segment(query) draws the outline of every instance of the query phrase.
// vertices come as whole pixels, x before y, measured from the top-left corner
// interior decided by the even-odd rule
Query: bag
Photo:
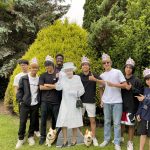
[[[76,102],[76,108],[83,108],[83,104],[79,96]]]

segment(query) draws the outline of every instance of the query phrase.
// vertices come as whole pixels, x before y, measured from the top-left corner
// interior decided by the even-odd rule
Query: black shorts
[[[150,137],[150,121],[142,120],[140,121],[139,130],[139,134],[142,135],[148,135],[146,136]]]

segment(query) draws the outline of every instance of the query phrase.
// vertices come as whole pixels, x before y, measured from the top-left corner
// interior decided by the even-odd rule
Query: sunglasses
[[[110,64],[110,62],[103,62],[103,64]]]

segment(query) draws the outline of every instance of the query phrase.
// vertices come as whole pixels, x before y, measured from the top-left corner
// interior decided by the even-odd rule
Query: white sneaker
[[[127,144],[127,150],[133,150],[133,142],[132,141],[128,141]]]
[[[115,145],[115,150],[121,150],[121,149],[120,145]]]
[[[28,140],[29,145],[32,146],[36,143],[35,142],[34,137],[29,137]]]
[[[95,136],[93,139],[93,144],[94,146],[98,146],[98,142]]]
[[[19,140],[19,138],[16,145],[16,149],[17,149],[21,148],[24,143],[24,140]]]
[[[101,147],[106,147],[104,146],[108,145],[109,142],[107,141],[102,141],[104,142],[99,145]]]
[[[39,138],[40,136],[40,132],[38,131],[34,131],[35,136]]]
[[[124,137],[121,137],[120,142],[123,143],[124,141]],[[112,140],[112,143],[114,143],[114,140]]]

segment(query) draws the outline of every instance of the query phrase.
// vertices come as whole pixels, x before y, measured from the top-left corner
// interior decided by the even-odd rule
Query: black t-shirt
[[[139,102],[135,96],[139,96],[138,95],[143,93],[143,87],[142,83],[139,79],[134,76],[132,76],[132,77],[128,79],[126,78],[127,83],[131,83],[132,87],[130,90],[123,89],[121,90],[122,94],[123,104],[123,111],[126,112],[132,113],[136,113],[136,112],[138,108]]]
[[[53,89],[51,90],[41,90],[41,101],[44,102],[50,102],[52,104],[60,104],[59,92],[57,90]],[[42,74],[39,79],[39,85],[50,84],[54,84],[56,83],[58,79],[56,77],[56,73],[50,74],[49,74],[46,72]]]
[[[83,73],[80,74],[81,80],[83,84],[85,91],[85,93],[84,93],[82,97],[81,95],[81,99],[83,103],[95,103],[96,101],[95,97],[96,99],[96,82],[95,81],[91,81],[89,80],[89,76],[93,75],[91,73],[90,71],[88,75],[86,75]],[[94,75],[95,78],[99,79],[101,78],[96,75]]]

